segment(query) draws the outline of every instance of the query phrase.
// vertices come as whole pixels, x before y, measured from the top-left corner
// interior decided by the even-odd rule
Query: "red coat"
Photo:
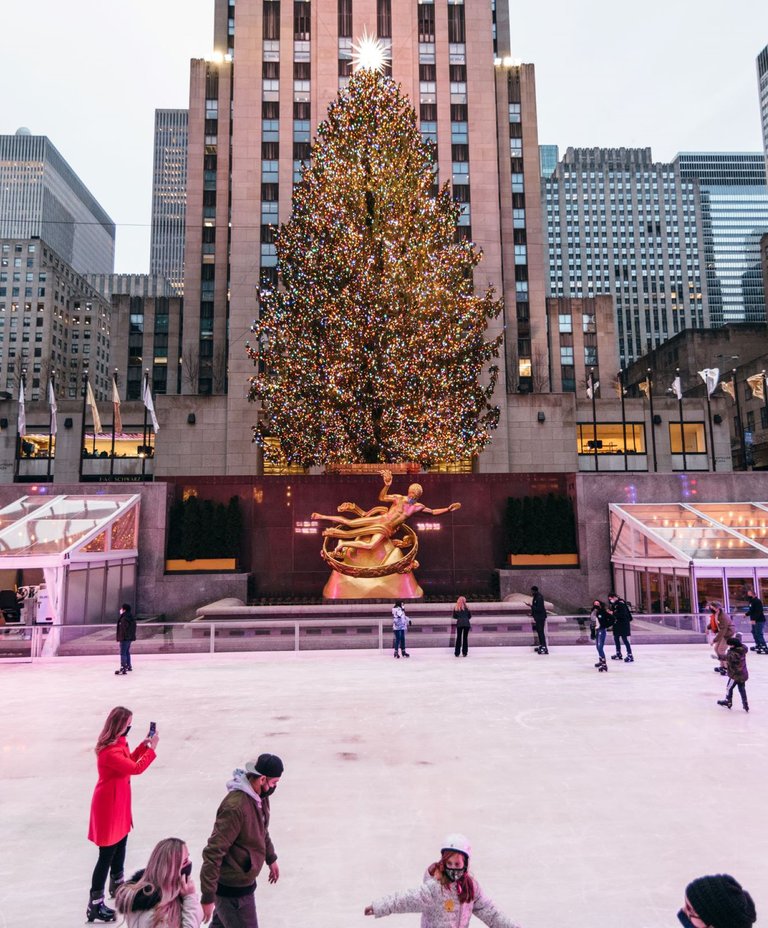
[[[115,742],[102,750],[97,756],[98,780],[92,797],[88,839],[101,848],[115,844],[128,834],[132,827],[130,776],[144,772],[156,757],[155,751],[143,742],[131,753],[125,737],[119,737]]]

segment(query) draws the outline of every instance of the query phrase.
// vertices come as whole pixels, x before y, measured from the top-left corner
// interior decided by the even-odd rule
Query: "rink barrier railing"
[[[131,654],[214,654],[259,651],[294,651],[344,649],[390,649],[392,645],[391,620],[379,617],[340,618],[336,619],[316,617],[292,620],[237,620],[177,622],[149,621],[139,623]],[[0,627],[0,661],[24,661],[75,656],[118,656],[114,624],[46,625],[9,625]],[[636,614],[633,634],[638,643],[649,642],[690,643],[705,640],[709,614]],[[472,647],[526,646],[534,642],[530,616],[507,615],[473,617],[470,641]],[[407,632],[408,648],[453,648],[455,641],[455,624],[448,618],[431,618],[417,617]],[[546,633],[550,642],[560,646],[593,644],[589,631],[589,617],[584,615],[549,616]],[[749,622],[743,614],[733,615],[738,630],[749,636]]]

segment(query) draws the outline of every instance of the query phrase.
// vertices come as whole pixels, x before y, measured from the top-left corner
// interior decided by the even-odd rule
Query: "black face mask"
[[[677,915],[678,919],[685,928],[695,928],[694,924],[686,913],[682,908]]]
[[[127,737],[127,736],[130,731],[132,726],[130,724],[124,731],[121,736],[123,737]]]
[[[444,871],[447,878],[450,882],[455,882],[461,879],[465,875],[466,871],[466,867],[460,868],[451,868],[445,867]]]
[[[192,863],[190,862],[182,868],[180,872],[184,877],[189,878],[192,872]]]
[[[261,792],[261,797],[269,797],[274,793],[276,789],[276,785],[272,785],[274,786],[268,788],[264,788]]]

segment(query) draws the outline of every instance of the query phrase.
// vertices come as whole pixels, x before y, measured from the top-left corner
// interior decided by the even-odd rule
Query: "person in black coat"
[[[625,643],[626,655],[623,662],[630,663],[634,661],[631,645],[629,640],[631,633],[630,625],[632,618],[630,610],[626,602],[615,593],[611,593],[608,598],[608,612],[613,618],[613,633],[616,652],[611,659],[622,660],[621,640]]]
[[[747,592],[748,606],[746,614],[750,620],[755,644],[750,650],[754,651],[759,654],[768,654],[768,647],[764,638],[765,615],[762,601],[756,596],[754,590],[750,589]]]
[[[727,664],[728,681],[725,700],[718,700],[718,704],[731,709],[733,697],[733,690],[738,687],[744,711],[749,711],[745,684],[749,677],[747,666],[747,648],[737,636],[726,639],[729,646],[726,656]]]
[[[115,675],[123,675],[132,670],[131,657],[130,650],[131,644],[136,638],[136,621],[132,613],[131,607],[128,603],[124,603],[120,608],[119,616],[117,621],[116,638],[120,645],[120,657],[121,665],[119,670],[115,671]]]
[[[453,619],[456,623],[455,657],[459,658],[460,652],[466,658],[468,651],[468,635],[471,625],[471,615],[465,596],[459,596],[453,611]]]
[[[532,600],[530,605],[533,622],[536,634],[538,638],[538,647],[535,649],[538,654],[549,654],[545,634],[545,626],[547,615],[544,599],[537,586],[531,586]]]

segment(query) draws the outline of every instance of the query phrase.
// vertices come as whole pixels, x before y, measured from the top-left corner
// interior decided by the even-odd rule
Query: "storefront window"
[[[705,426],[703,422],[683,423],[684,444],[686,454],[706,453],[706,447]],[[669,435],[671,454],[682,454],[680,422],[669,421]]]
[[[55,457],[55,436],[51,437],[47,434],[33,432],[29,432],[24,434],[21,440],[20,455],[21,458],[48,458],[49,454],[49,444],[51,449],[51,457]]]
[[[698,577],[696,581],[697,591],[697,603],[699,612],[705,612],[707,603],[714,602],[724,603],[724,591],[722,578],[718,577]]]
[[[140,427],[137,431],[125,432],[115,437],[114,446],[114,458],[138,458],[145,457],[150,458],[154,456],[154,435],[149,431],[145,437]],[[112,454],[112,437],[110,433],[97,433],[94,437],[93,433],[86,433],[82,452],[83,458],[110,458]],[[146,445],[143,443],[146,436]]]
[[[640,423],[628,423],[624,424],[620,423],[598,423],[596,429],[591,423],[579,423],[578,428],[577,446],[579,454],[594,454],[596,449],[598,454],[625,454],[624,435],[626,431],[626,454],[645,454],[645,440],[644,425]]]
[[[728,596],[728,608],[731,613],[742,612],[747,608],[748,604],[746,593],[753,585],[753,580],[751,576],[744,578],[727,576]]]

